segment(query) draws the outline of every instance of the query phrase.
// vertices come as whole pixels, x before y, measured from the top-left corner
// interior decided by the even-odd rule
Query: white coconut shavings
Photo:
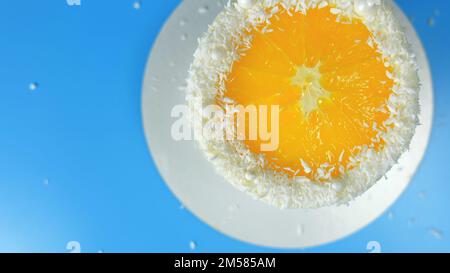
[[[351,170],[339,165],[339,171],[343,174],[338,178],[330,178],[332,170],[322,166],[318,170],[315,179],[329,178],[326,183],[315,182],[305,177],[297,177],[291,178],[281,172],[263,167],[267,164],[263,156],[252,153],[240,140],[220,141],[202,134],[203,125],[212,122],[210,118],[193,119],[193,125],[200,147],[209,157],[219,172],[236,187],[258,199],[280,208],[314,208],[347,203],[363,193],[382,178],[408,148],[418,122],[419,104],[418,98],[419,82],[415,57],[410,48],[404,32],[393,14],[392,7],[382,0],[240,0],[229,2],[209,28],[207,32],[199,41],[199,45],[194,55],[187,82],[187,99],[193,117],[202,113],[203,109],[198,107],[199,103],[204,106],[216,104],[216,95],[223,95],[227,76],[233,64],[251,45],[252,36],[247,34],[253,29],[264,24],[269,24],[269,20],[278,4],[289,12],[293,11],[305,13],[311,8],[330,6],[340,22],[355,18],[360,19],[368,28],[374,38],[367,42],[375,44],[385,60],[393,69],[389,76],[394,80],[395,86],[387,104],[390,116],[384,125],[394,124],[395,126],[386,132],[379,131],[378,139],[383,138],[387,144],[378,152],[372,147],[361,147],[357,156],[349,158]],[[301,164],[306,172],[309,167],[302,159]],[[342,162],[343,152],[338,159]],[[214,122],[224,122],[216,118]]]

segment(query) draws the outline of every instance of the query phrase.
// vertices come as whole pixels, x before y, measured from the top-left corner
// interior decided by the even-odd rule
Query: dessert
[[[242,0],[229,2],[200,40],[190,70],[187,88],[187,100],[191,110],[193,124],[200,147],[222,175],[236,187],[258,199],[280,208],[316,208],[349,202],[366,191],[393,167],[399,158],[408,148],[418,122],[419,105],[418,101],[419,81],[416,61],[402,29],[394,15],[390,4],[380,0]],[[211,127],[230,130],[233,137],[219,137]],[[210,105],[223,110],[223,115],[210,114]],[[258,115],[252,124],[251,113]]]

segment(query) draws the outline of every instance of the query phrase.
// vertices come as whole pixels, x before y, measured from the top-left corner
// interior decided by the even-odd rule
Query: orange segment
[[[323,174],[329,172],[328,178],[336,177],[352,167],[349,158],[358,154],[363,146],[382,149],[384,142],[379,133],[387,129],[382,125],[390,116],[386,103],[391,94],[394,83],[387,75],[391,68],[385,66],[381,55],[375,46],[370,46],[367,41],[373,37],[362,21],[356,19],[338,22],[336,16],[330,12],[330,7],[308,10],[306,15],[295,11],[287,12],[283,9],[271,18],[270,23],[252,31],[252,46],[235,62],[226,82],[226,89],[223,96],[232,99],[236,104],[245,105],[265,106],[280,105],[279,126],[279,147],[273,151],[261,151],[262,141],[259,137],[255,140],[244,140],[251,152],[264,154],[269,163],[267,167],[292,176],[304,176],[317,181],[325,181]],[[272,30],[268,33],[261,30],[266,27]]]

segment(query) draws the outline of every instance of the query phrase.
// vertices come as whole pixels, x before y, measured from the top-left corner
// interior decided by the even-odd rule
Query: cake
[[[200,39],[189,73],[186,98],[191,111],[192,123],[199,146],[221,175],[235,187],[268,204],[281,208],[317,208],[348,203],[366,191],[384,176],[397,162],[400,156],[408,149],[418,123],[419,104],[418,100],[419,82],[417,63],[403,30],[394,14],[390,3],[380,0],[240,0],[229,2]]]

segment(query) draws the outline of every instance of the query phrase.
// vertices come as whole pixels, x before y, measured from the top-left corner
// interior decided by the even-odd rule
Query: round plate
[[[421,110],[420,123],[411,144],[411,149],[402,156],[399,163],[387,175],[368,191],[347,206],[337,206],[311,210],[298,209],[294,210],[281,210],[258,201],[239,191],[224,179],[205,158],[195,141],[175,141],[171,136],[171,126],[177,119],[171,116],[171,110],[175,105],[186,104],[184,91],[185,79],[197,45],[197,39],[206,31],[208,26],[222,9],[224,3],[206,0],[184,0],[166,23],[155,43],[147,64],[142,93],[142,104],[143,124],[148,145],[154,160],[164,180],[172,191],[190,211],[212,227],[233,238],[263,246],[294,248],[314,246],[334,241],[349,235],[367,225],[382,214],[404,191],[415,172],[425,152],[429,139],[432,124],[433,100],[431,77],[426,55],[420,41],[411,24],[398,7],[395,8],[418,58],[422,87],[420,95]]]

